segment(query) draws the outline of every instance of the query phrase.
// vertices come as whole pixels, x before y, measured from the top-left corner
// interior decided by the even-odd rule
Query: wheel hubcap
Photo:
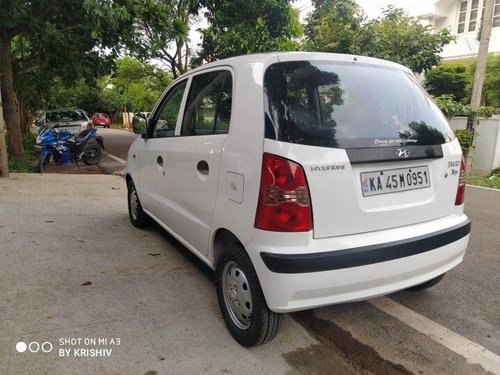
[[[130,194],[130,207],[132,216],[134,220],[137,220],[139,207],[139,202],[137,194],[135,189],[133,187],[132,190]]]
[[[224,301],[230,316],[232,320],[238,328],[245,330],[249,328],[252,322],[253,308],[252,297],[249,284],[245,274],[236,262],[231,261],[226,264],[223,271],[222,280],[222,285]]]

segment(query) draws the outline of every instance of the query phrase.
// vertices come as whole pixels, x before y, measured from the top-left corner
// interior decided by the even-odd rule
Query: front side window
[[[218,71],[201,74],[193,77],[184,115],[181,131],[181,136],[203,135],[216,134],[224,134],[228,132],[231,112],[232,92],[232,79],[230,71]]]
[[[423,89],[406,72],[396,69],[368,65],[326,62],[295,61],[273,64],[266,70],[264,79],[265,101],[265,133],[267,138],[288,142],[316,146],[340,148],[375,147],[408,145],[438,145],[453,140],[454,136],[445,118]]]
[[[158,138],[170,137],[174,136],[177,120],[182,100],[186,86],[186,81],[183,81],[173,88],[161,106],[158,117],[152,119],[151,126],[152,126],[151,137]]]

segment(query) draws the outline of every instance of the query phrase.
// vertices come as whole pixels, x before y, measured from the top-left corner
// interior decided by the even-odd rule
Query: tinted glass
[[[228,132],[231,111],[232,89],[232,83],[231,74],[226,71],[221,72],[212,72],[198,75],[193,78],[184,116],[181,134],[186,136],[216,134],[223,134]]]
[[[170,93],[162,105],[158,117],[152,121],[154,128],[152,137],[157,138],[169,137],[174,136],[177,120],[183,96],[186,86],[186,80],[174,88]]]
[[[357,64],[328,63],[300,61],[274,64],[267,69],[264,80],[266,119],[266,137],[280,141],[318,146],[344,148],[410,145],[438,145],[454,139],[453,134],[445,118],[423,89],[416,83],[410,75],[400,70]]]

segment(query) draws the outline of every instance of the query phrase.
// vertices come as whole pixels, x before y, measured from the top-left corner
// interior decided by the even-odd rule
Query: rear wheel
[[[48,168],[50,162],[52,158],[52,155],[48,154],[40,154],[37,165],[37,172],[42,173],[46,172]]]
[[[83,163],[88,166],[92,166],[98,164],[102,156],[102,151],[101,147],[96,143],[98,142],[91,142],[93,143],[88,143],[83,149],[81,158],[82,158]]]
[[[438,283],[444,278],[445,274],[442,274],[428,281],[418,285],[408,288],[408,290],[413,291],[419,291],[427,289],[432,287]]]
[[[232,244],[227,246],[224,253],[218,261],[216,269],[216,286],[219,305],[226,325],[234,339],[244,346],[249,347],[263,344],[273,339],[278,331],[283,315],[271,311],[267,305],[256,273],[251,261],[243,247],[238,244]]]
[[[131,222],[135,227],[142,228],[149,224],[149,218],[145,212],[144,212],[137,193],[134,183],[130,180],[127,185],[128,189],[128,205],[129,217]]]

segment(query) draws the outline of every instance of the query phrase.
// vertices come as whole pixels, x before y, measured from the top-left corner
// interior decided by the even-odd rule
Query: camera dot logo
[[[37,353],[40,351],[44,353],[49,353],[53,350],[53,346],[51,342],[44,342],[40,344],[40,343],[34,341],[27,344],[23,341],[19,341],[16,345],[16,350],[20,353],[24,353],[27,349],[32,353]]]
[[[27,348],[27,344],[22,341],[19,341],[16,345],[16,350],[20,353],[21,353],[25,352]]]

